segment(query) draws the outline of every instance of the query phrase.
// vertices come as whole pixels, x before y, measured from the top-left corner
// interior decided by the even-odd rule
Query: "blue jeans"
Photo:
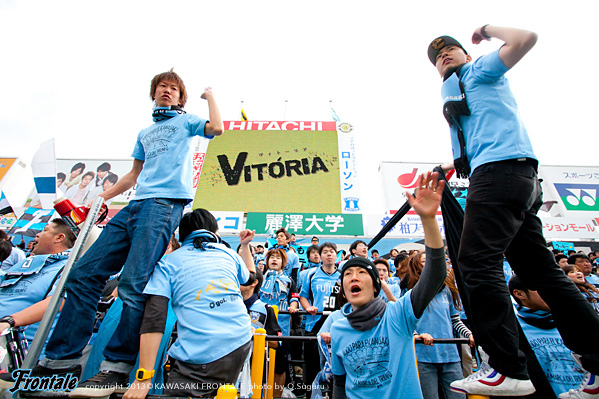
[[[418,370],[421,388],[424,399],[439,399],[439,383],[441,383],[445,399],[465,399],[466,395],[451,391],[450,386],[452,381],[463,379],[461,364],[460,362],[444,363],[428,363],[418,362]]]
[[[186,200],[153,198],[131,202],[124,208],[107,224],[99,238],[71,270],[66,286],[67,298],[54,332],[48,342],[46,349],[46,357],[40,364],[52,368],[61,368],[76,364],[92,334],[97,303],[108,278],[122,270],[118,287],[118,296],[123,300],[123,309],[120,322],[104,352],[107,361],[116,365],[113,371],[125,372],[135,364],[139,347],[139,332],[143,316],[145,301],[143,291],[157,263],[164,254],[172,234],[179,224]]]

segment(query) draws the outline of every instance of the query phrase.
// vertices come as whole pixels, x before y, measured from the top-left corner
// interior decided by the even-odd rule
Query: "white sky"
[[[599,62],[597,23],[599,4],[595,1],[547,1],[529,0],[490,2],[465,0],[459,1],[218,1],[20,1],[0,0],[0,18],[2,94],[0,98],[1,157],[21,156],[28,163],[41,142],[54,137],[58,158],[129,158],[138,131],[150,124],[149,82],[154,75],[174,67],[186,83],[190,96],[186,110],[207,117],[207,106],[199,97],[205,86],[213,86],[224,120],[238,120],[241,100],[250,120],[283,120],[284,100],[288,100],[286,120],[330,120],[329,99],[343,122],[350,122],[356,131],[364,214],[384,212],[378,166],[380,161],[447,162],[451,157],[448,127],[441,113],[439,76],[426,55],[427,44],[438,35],[448,34],[459,40],[475,58],[499,47],[500,40],[475,46],[469,42],[473,29],[486,23],[530,29],[540,34],[536,47],[508,75],[540,163],[548,165],[597,165],[597,123],[599,86],[595,75]]]

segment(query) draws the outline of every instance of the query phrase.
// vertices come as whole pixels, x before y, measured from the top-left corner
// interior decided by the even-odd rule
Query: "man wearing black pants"
[[[489,362],[471,377],[451,383],[452,389],[462,393],[498,396],[522,396],[535,392],[526,370],[525,356],[518,349],[517,324],[502,271],[502,260],[504,254],[517,275],[527,287],[538,292],[550,307],[565,344],[582,357],[582,364],[587,371],[587,376],[578,390],[562,394],[559,398],[590,398],[599,396],[599,380],[593,376],[599,373],[599,317],[557,265],[543,238],[541,220],[535,215],[542,204],[542,194],[537,174],[538,162],[518,111],[517,105],[504,74],[519,62],[536,43],[537,35],[529,31],[485,25],[475,30],[472,39],[474,44],[496,37],[505,43],[500,49],[473,61],[458,41],[448,36],[437,37],[429,46],[428,55],[444,81],[442,89],[444,115],[450,125],[455,168],[459,175],[470,179],[458,264],[470,295],[471,321],[477,341],[489,356]]]

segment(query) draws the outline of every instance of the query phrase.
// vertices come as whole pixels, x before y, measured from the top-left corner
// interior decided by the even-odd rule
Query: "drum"
[[[0,336],[0,372],[7,372],[11,373],[15,370],[20,368],[27,354],[28,347],[28,343],[24,336],[24,327],[7,328]]]

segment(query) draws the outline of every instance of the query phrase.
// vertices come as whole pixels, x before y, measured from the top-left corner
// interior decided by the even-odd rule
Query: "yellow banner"
[[[194,208],[205,208],[212,211],[276,212],[304,212],[341,213],[339,158],[337,134],[336,130],[307,130],[320,124],[307,122],[295,123],[288,122],[285,126],[295,130],[237,130],[225,130],[222,136],[214,138],[210,143],[201,177],[194,200]],[[261,123],[259,127],[284,126],[280,122]],[[225,127],[236,128],[230,123],[225,123]],[[309,126],[306,130],[298,129],[298,126]]]

